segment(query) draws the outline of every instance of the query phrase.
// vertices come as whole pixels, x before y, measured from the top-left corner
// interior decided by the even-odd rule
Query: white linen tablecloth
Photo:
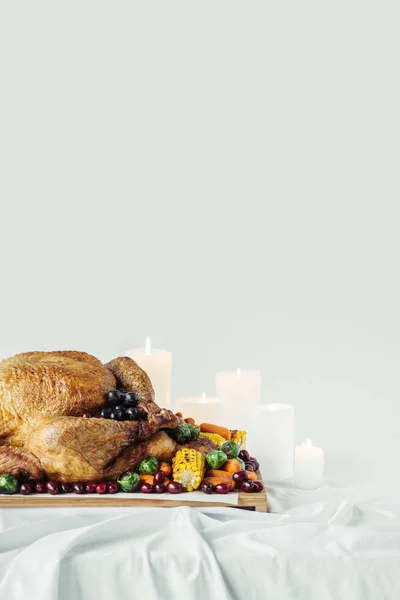
[[[0,599],[84,600],[144,598],[148,600],[265,600],[397,600],[400,596],[400,500],[391,498],[353,502],[337,498],[305,504],[278,514],[253,513],[232,508],[107,508],[1,509],[0,514]]]

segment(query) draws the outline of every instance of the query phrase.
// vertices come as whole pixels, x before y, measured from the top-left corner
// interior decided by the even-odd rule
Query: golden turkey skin
[[[127,357],[117,358],[104,365],[96,358],[83,352],[73,351],[57,351],[53,352],[31,352],[20,354],[0,362],[0,473],[8,472],[17,475],[22,471],[27,472],[36,480],[44,476],[60,481],[79,481],[115,479],[125,470],[135,468],[142,458],[151,454],[161,460],[171,460],[179,446],[162,430],[176,427],[181,420],[170,411],[159,407],[154,400],[154,392],[149,377],[133,360]],[[99,418],[82,418],[82,414],[87,411],[97,415],[105,405],[106,393],[118,385],[138,394],[138,406],[145,418],[137,421],[124,421],[120,422]]]

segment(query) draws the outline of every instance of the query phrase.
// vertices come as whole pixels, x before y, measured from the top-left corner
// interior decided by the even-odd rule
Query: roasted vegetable
[[[172,461],[172,470],[173,480],[180,483],[187,491],[193,491],[199,487],[205,472],[205,460],[203,455],[199,452],[192,448],[183,448],[178,451]]]
[[[239,471],[243,469],[242,468],[238,460],[236,459],[228,459],[223,466],[223,470],[228,472],[230,473],[234,473]]]
[[[242,451],[246,446],[246,431],[242,430],[231,430],[231,440],[238,444],[238,445]]]
[[[144,474],[140,474],[140,483],[148,483],[152,485],[155,483],[154,476],[155,475]]]
[[[18,488],[18,481],[16,477],[11,474],[7,473],[0,476],[0,493],[5,494],[13,494],[17,492]]]
[[[206,455],[206,459],[208,466],[212,469],[219,469],[224,465],[227,460],[227,456],[223,452],[219,450],[216,450],[211,452]]]
[[[230,473],[223,470],[211,469],[212,470],[207,470],[205,474],[205,477],[220,477],[222,481],[223,480],[227,480],[231,481],[233,478],[233,473]]]
[[[212,433],[200,432],[199,438],[206,438],[210,440],[216,447],[218,450],[222,444],[226,442],[225,437],[224,439],[221,435],[214,433]]]
[[[159,465],[159,470],[165,471],[164,472],[166,476],[167,476],[171,474],[172,469],[170,464],[166,462],[160,462]]]
[[[141,461],[139,465],[139,472],[142,474],[147,474],[154,475],[159,469],[159,463],[158,459],[153,456],[149,456]]]
[[[138,474],[132,471],[126,471],[118,478],[118,483],[120,487],[123,492],[136,492],[139,488],[141,482]]]
[[[229,459],[233,459],[237,457],[240,451],[238,444],[231,440],[228,441],[227,441],[221,446],[220,450],[224,452],[228,458]]]
[[[227,440],[231,439],[231,433],[229,429],[217,425],[206,423],[202,423],[200,426],[200,431],[206,433],[216,433],[222,436],[223,437]]]
[[[219,477],[205,477],[203,480],[203,484],[207,482],[211,483],[214,487],[222,483],[229,485],[231,490],[234,490],[236,485],[232,479],[230,479]]]
[[[193,425],[189,423],[184,423],[177,426],[176,428],[169,431],[170,436],[179,444],[184,444],[191,441],[198,439],[200,431],[200,427]]]

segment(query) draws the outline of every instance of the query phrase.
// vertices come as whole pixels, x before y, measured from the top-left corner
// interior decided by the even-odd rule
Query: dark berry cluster
[[[243,460],[245,462],[245,466],[247,471],[258,471],[260,467],[260,465],[256,458],[250,456],[249,452],[246,450],[242,450],[239,454],[239,458]]]
[[[136,393],[117,389],[113,389],[108,392],[106,399],[107,405],[102,409],[101,414],[102,417],[108,419],[113,419],[119,421],[145,419],[147,415],[144,409],[137,406],[138,402],[138,397]]]

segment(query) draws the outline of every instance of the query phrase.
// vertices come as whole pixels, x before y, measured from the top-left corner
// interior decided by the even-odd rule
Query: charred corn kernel
[[[193,491],[199,487],[203,478],[205,471],[205,458],[201,453],[192,448],[181,448],[176,454],[172,461],[172,470],[173,480],[179,482],[188,491]]]
[[[231,441],[234,441],[239,446],[241,450],[246,448],[246,431],[242,430],[231,430]]]
[[[199,435],[200,438],[206,438],[210,440],[216,447],[218,450],[222,444],[226,442],[226,439],[221,436],[218,434],[209,433],[201,432]]]

